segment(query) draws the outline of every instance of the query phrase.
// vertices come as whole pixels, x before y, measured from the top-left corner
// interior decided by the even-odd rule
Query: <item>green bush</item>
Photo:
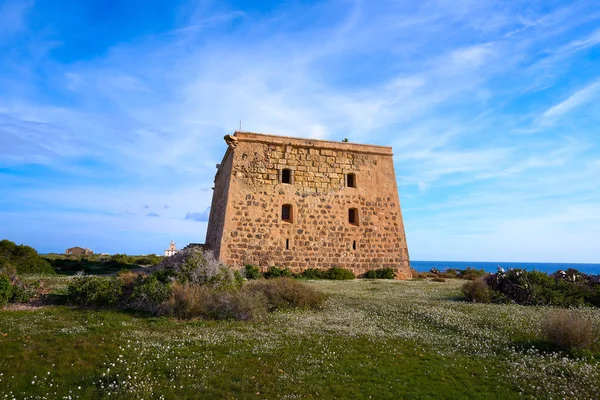
[[[378,269],[372,270],[367,271],[364,275],[365,278],[372,279],[395,279],[396,275],[394,269],[390,268],[382,268]]]
[[[100,306],[113,305],[119,302],[122,298],[123,292],[122,281],[117,278],[109,278],[89,276],[77,277],[70,282],[67,289],[67,297],[70,303],[82,306]]]
[[[323,274],[322,270],[315,268],[309,268],[305,270],[300,274],[301,278],[314,280],[323,279]]]
[[[9,301],[11,303],[26,303],[30,301],[34,294],[29,288],[23,285],[16,284],[12,286],[12,290],[11,297]]]
[[[45,260],[39,256],[36,250],[31,247],[23,245],[16,245],[15,243],[8,240],[2,240],[0,243],[0,268],[5,268],[8,266],[15,267],[17,274],[29,274],[33,273],[40,274],[54,274],[55,272],[51,265]]]
[[[160,309],[161,304],[168,299],[171,294],[171,287],[169,283],[162,282],[157,275],[153,274],[147,276],[139,275],[134,279],[131,294],[128,302],[128,306],[136,309],[154,312]]]
[[[289,269],[287,268],[281,268],[274,266],[272,266],[268,268],[268,269],[264,274],[264,278],[269,279],[285,277],[292,277],[293,275]]]
[[[569,271],[569,274],[562,275],[557,272],[552,276],[540,271],[529,271],[521,269],[511,269],[506,272],[501,272],[491,275],[487,279],[491,288],[496,292],[519,304],[530,305],[550,305],[564,307],[576,307],[586,305],[600,305],[600,285],[593,279],[586,275],[574,270]]]
[[[142,256],[129,256],[129,259],[133,265],[134,264],[148,266],[148,265],[152,266],[157,265],[162,261],[162,257],[154,254],[148,254],[150,255]]]
[[[458,270],[457,274],[459,279],[465,279],[472,280],[480,278],[486,275],[487,274],[484,269],[476,269],[468,266],[463,270]]]
[[[327,270],[323,272],[323,279],[338,280],[351,280],[356,278],[353,272],[347,269],[342,268],[338,267],[332,267]]]
[[[598,340],[594,333],[591,319],[578,317],[575,313],[565,310],[559,310],[552,312],[542,324],[542,334],[546,340],[561,348],[568,350],[573,349],[583,349],[588,348]]]
[[[438,276],[436,276],[431,279],[434,282],[446,282],[446,279]]]
[[[326,270],[314,268],[309,268],[305,270],[298,276],[299,278],[316,280],[320,279],[335,280],[349,280],[357,278],[351,270],[338,267],[332,267]]]
[[[110,257],[110,261],[109,262],[113,264],[124,265],[132,264],[132,258],[129,256],[125,254],[115,254]]]
[[[452,279],[459,278],[459,270],[455,269],[447,269],[438,275],[440,276],[440,277],[448,279]]]
[[[256,266],[250,265],[251,264],[246,264],[244,270],[246,279],[251,280],[260,279],[261,275],[260,269]]]
[[[166,284],[174,282],[177,279],[178,275],[175,271],[167,269],[162,269],[157,271],[152,274],[153,275],[161,282]]]
[[[492,292],[486,283],[482,279],[478,279],[467,282],[462,286],[461,290],[463,294],[467,299],[467,300],[479,303],[490,303],[493,297]]]
[[[247,290],[256,293],[262,293],[266,298],[271,311],[276,310],[296,308],[309,308],[314,309],[321,308],[326,298],[324,294],[303,283],[285,277],[276,279],[255,281],[247,285]]]
[[[8,303],[12,296],[12,286],[10,280],[8,276],[3,274],[0,274],[0,307],[3,307]]]

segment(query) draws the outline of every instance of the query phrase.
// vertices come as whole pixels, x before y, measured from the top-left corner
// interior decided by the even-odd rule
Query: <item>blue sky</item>
[[[225,150],[224,135],[236,129],[241,119],[243,130],[392,146],[411,257],[416,260],[600,262],[600,8],[597,1],[378,1],[143,1],[76,0],[0,1],[0,237],[33,246],[41,252],[60,252],[76,244],[100,252],[161,253],[174,238],[179,246],[204,240],[215,169]]]

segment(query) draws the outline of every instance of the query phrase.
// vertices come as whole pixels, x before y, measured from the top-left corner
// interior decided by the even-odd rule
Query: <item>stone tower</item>
[[[275,265],[299,272],[307,268],[325,268],[336,266],[351,269],[357,275],[371,269],[390,267],[396,269],[398,279],[411,278],[409,258],[398,194],[391,147],[268,135],[246,132],[236,132],[224,137],[228,147],[221,163],[217,165],[206,243],[224,263],[238,268],[250,264],[264,267]]]

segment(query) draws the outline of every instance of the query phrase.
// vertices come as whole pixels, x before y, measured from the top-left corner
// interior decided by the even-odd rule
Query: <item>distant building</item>
[[[74,247],[72,248],[68,248],[65,252],[66,255],[93,255],[94,253],[93,251],[87,248],[78,247]]]
[[[179,252],[178,251],[176,248],[176,246],[174,240],[172,240],[169,246],[169,248],[164,251],[164,256],[167,257],[174,255]]]

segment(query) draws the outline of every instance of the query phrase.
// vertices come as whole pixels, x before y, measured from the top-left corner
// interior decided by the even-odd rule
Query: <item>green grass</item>
[[[70,395],[74,398],[190,398],[379,398],[386,399],[409,398],[455,399],[466,398],[596,398],[600,396],[600,350],[596,347],[584,354],[567,354],[556,351],[538,339],[540,324],[551,308],[474,304],[458,301],[462,281],[450,280],[444,283],[426,281],[410,282],[357,280],[353,281],[311,281],[307,283],[331,295],[323,311],[294,311],[273,313],[264,321],[246,322],[180,321],[112,310],[85,310],[61,306],[44,307],[26,311],[11,309],[0,311],[0,396],[61,398]],[[600,325],[600,310],[585,308],[575,311],[593,320],[597,329]],[[48,286],[60,291],[69,277],[53,277]]]

